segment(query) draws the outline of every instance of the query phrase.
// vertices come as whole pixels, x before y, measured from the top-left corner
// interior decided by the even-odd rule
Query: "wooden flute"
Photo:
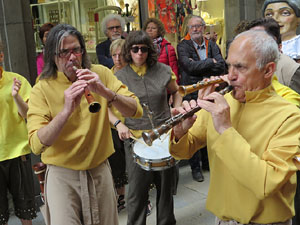
[[[95,100],[93,96],[90,92],[88,88],[85,88],[84,90],[84,94],[87,101],[89,105],[89,110],[91,113],[95,113],[99,111],[101,107],[100,103],[96,101]],[[75,66],[72,67],[74,71],[76,71],[79,69]]]
[[[151,146],[154,140],[155,140],[161,136],[162,134],[166,133],[176,125],[181,122],[187,118],[192,116],[195,113],[201,109],[201,107],[200,106],[196,106],[196,107],[185,113],[180,113],[169,119],[164,122],[163,124],[156,128],[148,132],[143,132],[142,135],[144,141],[147,145]],[[223,95],[231,91],[234,88],[230,85],[218,92],[219,93],[222,95]]]
[[[226,82],[222,79],[217,77],[209,80],[203,80],[191,85],[181,86],[179,86],[178,93],[183,97],[191,93],[196,91],[209,85],[221,83]]]

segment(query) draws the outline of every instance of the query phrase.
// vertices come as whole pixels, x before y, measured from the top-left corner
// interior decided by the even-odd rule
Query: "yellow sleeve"
[[[193,125],[187,133],[177,142],[175,140],[173,135],[173,131],[171,132],[169,150],[170,148],[170,154],[176,159],[190,159],[194,154],[196,152],[201,148],[205,146],[206,146],[206,137],[207,123],[209,116],[209,115],[206,111],[202,110],[200,110],[200,111],[196,113],[197,117],[197,119]]]
[[[25,103],[26,102],[29,100],[30,94],[32,88],[30,84],[27,80],[27,79],[20,75],[19,74],[16,78],[20,80],[22,83],[21,87],[19,91],[19,94]]]
[[[39,82],[39,83],[35,85],[31,92],[30,97],[28,104],[29,110],[28,108],[27,119],[27,125],[29,141],[29,144],[34,154],[41,154],[47,147],[40,142],[40,140],[37,135],[37,131],[41,128],[47,125],[48,125],[51,120],[50,115],[49,108],[43,95],[41,91],[41,82]]]
[[[142,117],[143,113],[143,111],[142,107],[139,102],[139,100],[135,94],[129,91],[127,86],[125,85],[119,80],[117,78],[112,72],[111,70],[106,67],[97,65],[99,66],[94,66],[96,71],[95,72],[99,75],[101,80],[107,88],[111,89],[111,90],[120,95],[126,96],[134,98],[137,104],[137,109],[133,118],[138,118]]]

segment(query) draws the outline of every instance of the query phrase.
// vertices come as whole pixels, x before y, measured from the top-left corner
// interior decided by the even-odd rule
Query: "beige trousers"
[[[216,217],[215,224],[216,225],[292,225],[292,220],[290,219],[285,222],[274,223],[264,224],[251,223],[247,224],[242,224],[234,220],[227,221],[223,221]]]
[[[117,201],[110,167],[107,160],[100,165],[93,169],[82,171],[77,171],[47,164],[45,192],[45,208],[46,213],[45,218],[47,225],[118,225]]]

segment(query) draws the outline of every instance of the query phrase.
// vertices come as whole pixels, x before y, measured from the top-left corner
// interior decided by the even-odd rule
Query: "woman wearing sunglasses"
[[[167,98],[167,89],[174,98],[174,107],[181,105],[182,98],[177,91],[178,87],[176,80],[176,76],[172,71],[170,67],[164,64],[157,62],[157,54],[152,41],[146,32],[142,31],[130,32],[124,47],[125,61],[129,64],[116,73],[117,78],[129,87],[127,88],[137,95],[141,104],[145,106],[144,110],[143,117],[139,119],[125,118],[125,124],[136,138],[140,138],[143,131],[146,131],[158,126],[171,116]],[[131,139],[126,139],[125,144],[126,163],[127,169],[129,186],[127,203],[128,215],[128,225],[146,225],[146,216],[148,196],[148,192],[151,182],[155,184],[157,191],[156,205],[157,211],[156,216],[158,225],[171,225],[176,224],[174,213],[173,193],[176,186],[176,166],[174,166],[162,171],[147,171],[142,169],[139,165],[134,162],[132,151]]]

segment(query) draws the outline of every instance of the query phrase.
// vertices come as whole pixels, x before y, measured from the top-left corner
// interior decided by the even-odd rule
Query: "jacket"
[[[158,62],[165,64],[170,66],[172,70],[175,74],[177,78],[177,83],[179,82],[178,65],[176,53],[174,48],[167,40],[163,38],[161,45],[161,49],[160,54],[158,57]],[[166,47],[167,46],[168,53],[167,55]]]
[[[225,62],[222,56],[219,48],[215,42],[211,41],[205,40],[206,44],[206,48],[207,52],[206,51],[207,59],[201,60],[195,48],[192,40],[183,40],[177,45],[178,60],[179,68],[179,72],[181,76],[180,85],[187,85],[194,84],[206,77],[215,76],[219,75],[224,74],[226,70],[225,67]],[[197,98],[197,93],[192,93],[190,97],[193,98]],[[217,62],[218,63],[213,63],[213,57]]]
[[[111,40],[109,39],[106,40],[100,43],[96,46],[96,52],[99,64],[101,64],[109,68],[110,70],[113,67],[114,63],[112,58],[110,54],[110,50]]]

